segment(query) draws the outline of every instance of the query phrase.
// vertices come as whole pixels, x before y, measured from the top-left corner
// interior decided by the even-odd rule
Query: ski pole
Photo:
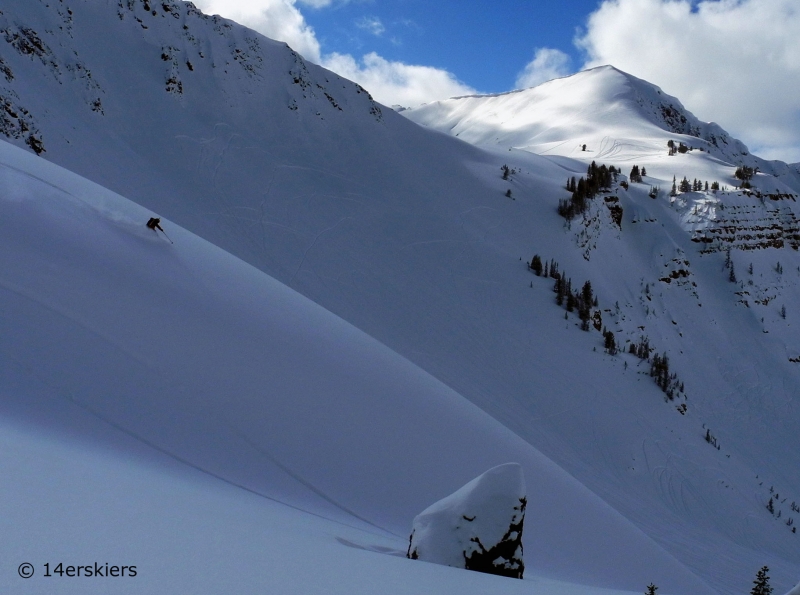
[[[162,228],[162,233],[163,233],[170,243],[174,245],[174,243],[169,237],[163,229]]]

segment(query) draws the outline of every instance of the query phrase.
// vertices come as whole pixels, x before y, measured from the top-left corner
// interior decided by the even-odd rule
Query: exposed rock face
[[[526,494],[522,468],[517,463],[508,463],[491,469],[452,494],[429,507],[414,519],[407,557],[414,559],[514,578],[522,578],[524,571],[522,535],[526,504]]]

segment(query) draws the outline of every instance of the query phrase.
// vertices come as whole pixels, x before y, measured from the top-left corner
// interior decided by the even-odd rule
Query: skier
[[[163,234],[164,232],[163,228],[161,228],[160,223],[160,218],[155,218],[151,217],[147,223],[146,226],[154,231],[158,230],[162,231]]]
[[[164,230],[160,225],[160,218],[151,217],[146,225],[148,228],[153,230],[157,235],[158,231],[162,232],[168,241],[172,244],[175,244],[169,237]]]

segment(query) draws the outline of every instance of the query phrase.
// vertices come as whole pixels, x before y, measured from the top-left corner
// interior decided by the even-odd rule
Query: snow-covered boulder
[[[524,570],[522,536],[526,504],[526,493],[522,467],[516,463],[509,463],[492,468],[454,493],[430,506],[414,519],[407,557],[414,559],[514,578],[522,578]]]

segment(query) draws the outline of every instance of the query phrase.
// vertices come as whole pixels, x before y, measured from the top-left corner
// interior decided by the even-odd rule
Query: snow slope
[[[319,569],[313,579],[270,559],[289,542],[278,558],[300,558],[315,568],[365,555],[361,551],[403,552],[414,513],[466,478],[502,461],[518,460],[543,487],[531,493],[533,528],[529,543],[533,566],[552,574],[594,574],[636,556],[649,570],[607,573],[607,581],[638,583],[653,575],[674,590],[704,591],[701,583],[649,539],[545,457],[455,393],[385,347],[269,277],[181,229],[164,222],[175,245],[143,226],[149,211],[7,144],[0,144],[0,198],[3,202],[1,290],[2,409],[6,447],[3,451],[5,520],[4,560],[14,561],[83,563],[94,557],[117,557],[139,566],[143,583],[218,592],[201,569],[218,558],[224,574],[235,573],[247,592],[264,589],[256,568],[282,570],[269,580],[300,594],[316,581],[338,580],[353,589],[367,588],[379,576],[372,567],[333,572]],[[86,592],[84,583],[68,586],[38,577],[33,592]],[[399,592],[412,592],[418,582],[416,564],[400,570]],[[174,510],[187,497],[199,516]],[[8,570],[2,578],[9,589],[21,584]],[[540,554],[559,543],[559,557]],[[214,536],[221,531],[229,546],[221,547]],[[234,527],[219,528],[224,518],[233,518]],[[300,525],[312,536],[292,535]],[[586,537],[585,526],[603,528]],[[398,562],[377,561],[378,569]],[[454,587],[445,577],[442,588]]]
[[[452,397],[426,427],[434,427],[465,406],[526,452],[538,452],[573,478],[590,502],[603,502],[719,593],[741,593],[762,565],[769,564],[777,590],[791,588],[800,576],[797,537],[786,524],[800,495],[796,396],[800,390],[795,333],[800,260],[790,248],[795,202],[729,193],[647,197],[650,183],[667,188],[673,175],[716,179],[731,188],[735,166],[707,151],[667,157],[666,139],[711,143],[668,131],[643,117],[630,124],[631,148],[604,153],[599,160],[623,168],[647,161],[648,183],[613,190],[624,212],[620,229],[599,197],[584,217],[567,226],[555,211],[567,177],[584,175],[607,134],[598,127],[588,155],[539,155],[501,145],[482,149],[418,126],[370,100],[363,89],[301,60],[286,47],[222,19],[205,17],[186,4],[100,1],[63,3],[11,0],[0,9],[4,133],[13,143],[107,187],[142,205],[134,229],[155,212],[189,231],[174,238],[177,252],[193,233],[305,296],[391,350],[422,388],[431,382]],[[437,443],[435,459],[394,451],[395,477],[419,472],[420,496],[387,502],[386,494],[409,486],[380,474],[373,492],[349,490],[366,472],[344,455],[368,449],[349,435],[333,450],[346,462],[319,469],[317,456],[329,456],[327,443],[311,451],[269,420],[287,415],[336,442],[348,416],[318,399],[310,391],[331,385],[360,420],[375,415],[345,397],[356,380],[344,372],[328,384],[316,376],[285,375],[282,387],[300,401],[296,410],[281,400],[255,416],[237,405],[223,412],[240,434],[221,427],[215,394],[236,395],[251,404],[254,387],[272,386],[271,374],[285,373],[287,364],[264,367],[256,346],[264,308],[245,283],[230,283],[240,311],[202,303],[202,328],[189,307],[158,313],[168,295],[141,304],[114,291],[138,291],[125,275],[105,285],[106,298],[137,306],[137,320],[155,317],[146,330],[101,310],[95,324],[110,341],[120,332],[136,357],[168,378],[163,401],[153,379],[115,400],[103,399],[113,378],[79,372],[107,351],[54,368],[50,377],[94,383],[81,404],[166,442],[158,446],[185,459],[190,452],[225,478],[258,490],[274,489],[304,505],[347,517],[343,509],[396,533],[409,530],[412,516],[490,466],[521,457],[491,457],[480,441],[463,439],[456,445]],[[536,572],[597,586],[639,590],[652,579],[669,593],[671,580],[651,577],[651,565],[624,561],[630,551],[648,551],[628,528],[613,547],[596,517],[606,507],[565,503],[562,516],[580,536],[553,528],[539,545],[526,544],[526,566]],[[577,286],[591,279],[604,323],[623,345],[646,334],[683,380],[688,401],[667,402],[648,374],[649,364],[629,355],[607,356],[599,332],[579,332],[575,318],[553,304],[552,281],[533,276],[525,265],[534,253],[556,259]],[[739,283],[728,283],[724,247],[768,243],[736,236],[757,226],[782,235],[784,246],[732,251]],[[96,317],[81,296],[44,274],[36,282],[40,291],[63,295],[84,326]],[[47,351],[55,326],[41,325],[28,342],[33,361],[67,362]],[[363,346],[359,371],[375,385],[399,395],[386,374],[377,374],[372,347]],[[136,274],[166,288],[181,268],[166,261]],[[579,120],[552,118],[574,146],[588,135]],[[181,434],[163,421],[151,422],[133,405],[141,398],[164,417],[181,419]],[[178,285],[178,303],[202,301],[207,284]],[[595,78],[614,95],[628,93],[613,70]],[[607,96],[583,100],[585,113],[605,113]],[[451,466],[466,447],[476,458],[468,472]],[[195,361],[186,376],[173,376],[185,350]],[[701,241],[713,228],[735,237],[728,243]],[[743,226],[723,223],[737,211],[754,208]],[[307,325],[295,351],[304,354],[316,327]],[[336,368],[321,346],[314,357],[321,369]],[[216,444],[197,440],[209,424],[219,432]],[[36,270],[48,271],[60,252],[53,247]],[[352,355],[348,333],[330,349]],[[142,343],[154,327],[165,328],[157,345]],[[185,410],[182,395],[195,395],[203,409]],[[778,182],[785,194],[797,187],[789,173]],[[516,169],[510,180],[501,180],[501,164]],[[718,440],[719,450],[703,440],[708,430]],[[775,514],[765,510],[771,496],[778,502]],[[604,124],[622,127],[624,117]],[[112,254],[128,255],[127,244]]]

